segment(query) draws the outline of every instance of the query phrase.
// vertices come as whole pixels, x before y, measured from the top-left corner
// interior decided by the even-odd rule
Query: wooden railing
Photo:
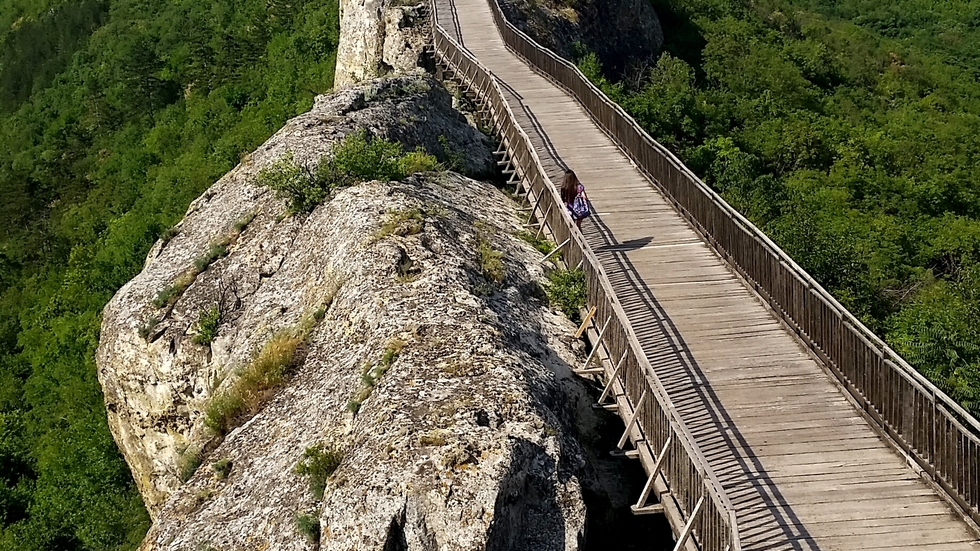
[[[438,22],[438,14],[434,14],[433,34],[435,54],[438,61],[469,89],[483,106],[487,117],[501,137],[512,164],[535,208],[538,218],[549,228],[556,243],[568,242],[562,250],[565,263],[570,266],[582,266],[587,284],[587,301],[597,309],[594,318],[604,324],[602,343],[609,358],[617,360],[618,370],[609,370],[635,432],[634,440],[651,478],[644,491],[645,497],[655,477],[661,476],[670,492],[665,494],[679,513],[684,530],[701,549],[708,551],[740,551],[734,509],[649,363],[601,265],[567,213],[554,185],[547,175],[538,155],[507,102],[501,85],[488,69],[457,43]]]
[[[658,186],[709,244],[735,269],[830,369],[875,422],[971,517],[980,524],[980,422],[913,368],[847,310],[770,239],[707,186],[667,149],[647,134],[630,115],[604,95],[576,66],[534,42],[505,18],[496,0],[488,0],[497,26],[507,46],[539,72],[571,93],[599,124]]]

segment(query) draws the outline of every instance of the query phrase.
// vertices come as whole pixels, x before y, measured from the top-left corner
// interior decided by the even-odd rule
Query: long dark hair
[[[578,193],[577,187],[580,183],[573,170],[566,170],[564,174],[562,185],[560,189],[560,195],[563,202],[567,204],[571,203],[574,200]]]

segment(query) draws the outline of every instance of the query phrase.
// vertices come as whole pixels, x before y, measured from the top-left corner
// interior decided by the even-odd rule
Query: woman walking
[[[589,204],[584,185],[580,182],[575,174],[572,170],[566,170],[560,191],[560,195],[570,215],[575,222],[577,227],[581,230],[581,224],[582,220],[591,214]]]

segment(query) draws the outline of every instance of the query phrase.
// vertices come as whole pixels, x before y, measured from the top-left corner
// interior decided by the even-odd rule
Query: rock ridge
[[[452,97],[438,82],[417,74],[369,82],[318,98],[311,112],[296,118],[194,202],[170,239],[153,246],[142,273],[121,289],[105,308],[97,364],[113,432],[155,521],[142,546],[142,550],[215,549],[449,549],[581,549],[587,522],[582,482],[586,456],[575,438],[568,389],[577,385],[569,366],[582,361],[581,345],[571,337],[575,327],[547,304],[539,284],[547,270],[538,251],[516,236],[522,228],[517,204],[493,186],[453,172],[418,173],[399,182],[370,182],[344,189],[309,214],[290,215],[283,200],[255,183],[255,174],[290,152],[297,163],[312,167],[342,137],[357,130],[460,160],[468,174],[484,173],[493,165],[490,142],[451,108]],[[272,340],[306,325],[308,334],[291,363],[288,381],[222,439],[204,424],[209,403],[245,376],[242,371]],[[340,462],[324,481],[322,499],[297,469],[312,448],[335,452]],[[171,304],[153,302],[219,242],[227,249],[204,266]],[[202,313],[220,307],[221,319],[209,344],[200,341]]]

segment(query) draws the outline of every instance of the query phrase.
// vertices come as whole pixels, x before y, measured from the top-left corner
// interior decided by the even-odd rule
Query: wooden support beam
[[[542,223],[535,237],[539,239],[544,228],[547,223],[547,219],[553,207],[553,204],[548,206],[549,207],[544,216],[541,220]]]
[[[602,405],[605,399],[609,393],[624,363],[628,353],[628,349],[623,351],[623,354],[606,384],[603,392],[598,400],[597,404]]]
[[[611,457],[617,458],[636,459],[640,459],[640,450],[613,450],[609,452]]]
[[[622,436],[617,444],[617,448],[621,450],[629,439],[629,435],[633,425],[635,423],[648,392],[647,388],[645,387],[638,401],[633,407],[633,411],[626,425],[624,432]]]
[[[699,516],[704,500],[704,495],[702,494],[695,506],[694,510],[691,513],[689,519],[679,537],[674,548],[674,551],[681,551],[692,533],[694,524]]]
[[[580,326],[574,335],[574,339],[579,339],[585,331],[590,321],[593,317],[597,311],[597,307],[594,305],[583,320]]]
[[[631,510],[634,515],[640,515],[661,514],[665,512],[663,504],[657,503],[658,504],[653,504],[640,508],[635,507],[637,506],[631,506]]]
[[[545,256],[540,262],[543,263],[547,261],[550,258],[557,253],[566,245],[570,242],[571,238],[568,238]]]
[[[538,196],[535,201],[532,207],[527,221],[525,225],[531,224],[531,221],[534,217],[535,212],[536,212],[541,200],[541,196]],[[526,195],[525,198],[526,200]]]
[[[656,458],[656,461],[638,500],[636,504],[630,507],[634,514],[649,514],[645,511],[646,506],[646,502],[653,487],[655,479],[663,466],[666,455],[673,438],[673,432],[671,432],[666,441],[660,453]],[[663,506],[660,504],[660,512],[663,512]],[[637,511],[644,511],[642,513]]]
[[[604,335],[612,319],[612,316],[609,317],[600,331],[596,340],[588,356],[582,369],[575,370],[575,373],[579,374],[583,374],[583,371],[589,370],[589,366],[593,357],[601,346]]]
[[[605,368],[600,367],[598,368],[591,368],[575,370],[575,374],[582,375],[601,374],[605,372]]]

